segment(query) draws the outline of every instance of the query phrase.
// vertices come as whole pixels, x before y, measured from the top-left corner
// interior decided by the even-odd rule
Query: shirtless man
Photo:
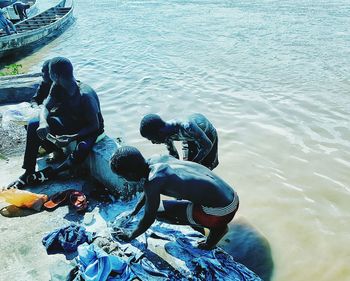
[[[175,120],[167,121],[168,122],[163,121],[159,115],[151,114],[145,115],[140,124],[140,131],[141,135],[149,140],[153,143],[165,143],[169,152],[169,154],[179,159],[179,155],[174,145],[173,141],[182,141],[183,149],[183,160],[192,161],[203,165],[212,170],[218,165],[218,138],[216,130],[209,120],[202,114],[197,113],[191,115],[184,121]]]
[[[119,229],[116,233],[117,237],[125,241],[130,241],[142,234],[151,226],[156,219],[169,223],[204,227],[209,229],[210,233],[206,240],[199,242],[198,246],[202,249],[212,249],[226,233],[228,229],[227,225],[233,218],[239,206],[239,199],[235,191],[225,182],[207,168],[194,162],[182,161],[170,156],[165,155],[152,157],[146,161],[138,149],[128,146],[124,146],[117,149],[111,160],[111,168],[113,172],[129,181],[143,182],[143,195],[129,216],[135,216],[143,206],[145,211],[143,216],[134,230],[130,232],[124,229]],[[173,197],[180,200],[161,200],[160,195]]]

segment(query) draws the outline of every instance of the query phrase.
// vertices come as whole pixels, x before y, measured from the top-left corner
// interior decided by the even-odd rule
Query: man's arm
[[[32,105],[36,106],[42,104],[43,102],[47,97],[50,90],[50,87],[51,85],[42,81],[38,87],[36,92],[34,96],[32,97],[31,101],[30,101]]]
[[[59,136],[56,138],[59,146],[65,146],[69,144],[71,142],[75,140],[83,138],[92,134],[96,132],[100,129],[100,124],[98,114],[99,116],[99,109],[97,104],[96,101],[91,98],[86,98],[83,103],[82,105],[83,107],[83,111],[85,115],[86,125],[78,131],[78,133],[71,135],[65,135]]]
[[[137,203],[134,209],[130,214],[130,216],[135,216],[137,213],[138,215],[138,213],[145,204],[146,198],[144,192],[141,196],[140,200]]]
[[[199,150],[197,154],[191,161],[199,163],[207,156],[211,149],[213,145],[213,144],[202,129],[194,122],[190,122],[190,123],[187,129],[186,127],[186,132],[196,143],[199,148]]]
[[[55,103],[55,98],[50,95],[49,95],[47,99],[45,100],[43,105],[44,105],[40,112],[40,120],[39,127],[37,130],[38,137],[44,140],[47,136],[49,132],[49,126],[47,120],[50,110],[52,109],[56,102]]]
[[[160,188],[157,184],[153,183],[146,183],[144,187],[145,199],[145,210],[144,214],[142,218],[135,229],[129,233],[126,232],[122,229],[118,231],[117,236],[121,239],[126,241],[130,241],[142,234],[152,225],[155,220],[160,201]]]
[[[174,141],[168,141],[166,142],[167,150],[168,150],[170,155],[178,159],[179,159],[179,155],[177,150],[173,142]]]

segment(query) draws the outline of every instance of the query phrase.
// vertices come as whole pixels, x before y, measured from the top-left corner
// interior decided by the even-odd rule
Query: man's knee
[[[36,131],[39,126],[39,120],[38,118],[35,118],[31,119],[28,123],[27,130],[28,134],[30,134],[34,132],[36,133]]]

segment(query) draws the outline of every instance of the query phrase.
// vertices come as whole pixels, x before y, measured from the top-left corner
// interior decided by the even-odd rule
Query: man
[[[5,31],[7,35],[11,35],[11,34],[10,27],[14,33],[17,33],[17,31],[15,27],[11,21],[7,19],[5,15],[3,10],[1,8],[0,11],[0,29],[6,30]]]
[[[117,237],[125,241],[129,241],[137,237],[146,231],[152,224],[157,219],[170,223],[204,227],[209,228],[210,232],[206,240],[199,243],[199,247],[203,249],[211,249],[215,246],[228,230],[227,224],[232,220],[239,206],[239,199],[235,191],[225,182],[207,168],[199,164],[187,161],[182,161],[170,156],[159,156],[153,157],[146,161],[138,149],[128,146],[117,148],[117,150],[111,159],[111,168],[113,172],[123,177],[128,181],[138,181],[144,183],[143,187],[144,193],[141,199],[137,204],[129,216],[135,216],[144,205],[144,215],[134,230],[130,232],[119,228],[116,233]],[[164,195],[176,198],[182,200],[160,200],[160,195]]]
[[[18,1],[13,4],[13,8],[17,16],[18,15],[20,17],[20,21],[24,21],[23,20],[28,18],[26,11],[26,10],[30,8],[30,5],[28,4],[23,3],[23,2]]]
[[[182,122],[180,121],[174,120],[166,122],[162,120],[160,116],[155,114],[147,114],[142,120],[140,126],[140,131],[141,135],[154,143],[165,143],[169,152],[169,154],[179,159],[179,155],[173,141],[182,141],[183,149],[183,160],[192,161],[203,165],[212,170],[218,165],[218,138],[216,130],[210,122],[204,115],[196,113],[189,116],[188,119]]]
[[[43,104],[44,100],[48,97],[51,87],[53,83],[50,77],[49,68],[49,66],[50,60],[47,60],[43,63],[41,71],[42,76],[42,80],[39,85],[35,94],[32,98],[30,102],[31,103],[31,107],[36,108],[41,105]],[[42,146],[45,150],[45,152],[49,152],[52,151],[52,153],[46,160],[47,163],[55,163],[64,159],[65,155],[62,148],[56,146],[54,151],[50,142],[49,148],[48,146],[47,148],[44,143]],[[27,128],[27,124],[25,127]]]
[[[43,63],[41,71],[42,75],[42,80],[39,85],[35,94],[32,98],[30,102],[32,106],[32,107],[36,107],[42,104],[44,100],[48,97],[52,84],[53,83],[50,77],[49,68],[49,66],[50,60],[47,60]]]
[[[33,119],[28,124],[26,149],[25,150],[23,166],[25,173],[15,182],[11,185],[19,188],[23,187],[27,184],[38,184],[55,176],[61,172],[84,161],[93,147],[98,136],[104,132],[103,118],[101,113],[99,100],[95,92],[91,87],[76,80],[73,74],[73,67],[71,63],[68,59],[61,57],[57,57],[50,60],[49,67],[50,76],[53,83],[49,95],[45,101],[40,114],[40,121]],[[61,165],[54,169],[50,167],[35,173],[36,160],[39,146],[45,144],[45,148],[50,147],[54,150],[56,146],[61,147],[65,146],[74,141],[78,142],[75,149]]]

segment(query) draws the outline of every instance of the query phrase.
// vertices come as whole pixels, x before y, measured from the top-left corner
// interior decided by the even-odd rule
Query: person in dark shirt
[[[153,143],[165,143],[169,152],[169,154],[179,159],[179,155],[173,141],[182,141],[183,151],[183,160],[192,161],[203,165],[212,170],[218,165],[218,140],[217,131],[208,119],[204,115],[197,113],[191,115],[185,120],[171,120],[166,122],[162,120],[160,116],[156,114],[149,114],[143,117],[140,124],[140,131],[141,135],[149,140]]]
[[[73,67],[71,63],[68,59],[61,57],[57,57],[50,60],[49,67],[50,78],[53,82],[49,95],[42,105],[44,105],[40,113],[40,121],[36,118],[32,119],[28,125],[26,146],[23,165],[25,172],[20,178],[10,185],[20,188],[29,184],[33,185],[43,182],[56,176],[57,174],[81,163],[85,160],[95,143],[97,138],[103,134],[104,130],[104,123],[101,111],[98,97],[94,90],[89,86],[76,80],[73,74]],[[39,146],[45,143],[45,147],[52,146],[54,151],[56,146],[61,147],[65,147],[75,140],[77,143],[73,152],[65,159],[63,163],[56,168],[49,167],[35,173],[36,162]]]
[[[126,217],[133,218],[144,206],[144,212],[142,217],[135,228],[130,231],[122,228],[116,230],[115,237],[125,241],[130,241],[142,234],[152,225],[155,219],[173,224],[187,225],[208,228],[210,232],[206,240],[198,242],[198,246],[202,249],[213,249],[228,230],[228,224],[234,217],[239,207],[239,197],[232,187],[210,170],[202,165],[193,162],[180,160],[168,155],[154,156],[146,160],[137,148],[129,146],[122,146],[116,150],[110,161],[110,165],[113,172],[131,182],[138,182],[143,185],[143,194],[139,201],[134,208]],[[161,200],[161,195],[172,197],[178,200]]]
[[[23,20],[28,18],[26,11],[26,10],[30,8],[30,5],[28,4],[23,3],[23,2],[18,1],[13,4],[13,8],[16,14],[20,17],[20,21],[24,21]]]
[[[49,66],[50,60],[46,60],[43,64],[41,69],[42,75],[42,80],[39,85],[35,94],[32,98],[30,102],[32,106],[32,107],[36,107],[42,104],[44,100],[48,97],[52,84],[53,83],[50,77],[49,70]]]

